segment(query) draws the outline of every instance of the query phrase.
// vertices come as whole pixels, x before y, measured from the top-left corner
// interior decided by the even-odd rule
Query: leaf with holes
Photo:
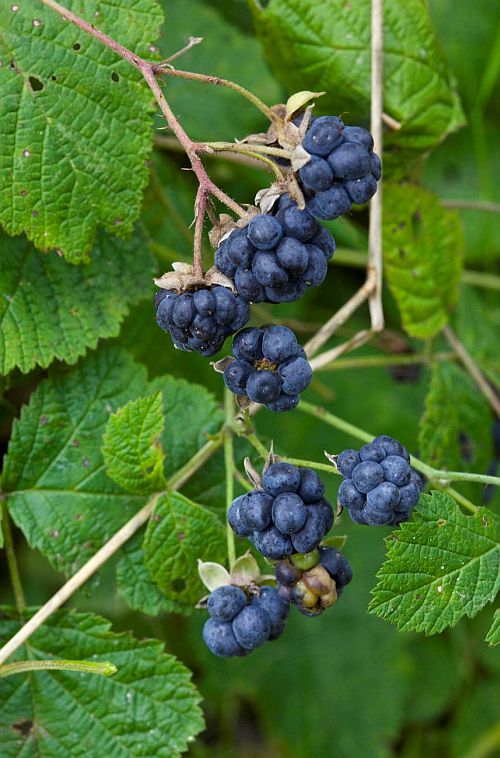
[[[102,450],[108,476],[126,490],[139,494],[151,493],[166,488],[166,481],[163,471],[163,451],[159,440],[164,426],[162,392],[157,393],[131,401],[109,418],[103,439]]]
[[[383,198],[384,205],[383,242],[385,270],[388,282],[400,309],[403,326],[409,335],[425,340],[438,333],[447,324],[450,310],[458,296],[458,286],[463,264],[463,244],[461,223],[457,213],[443,209],[437,196],[413,185],[397,185],[385,184]]]
[[[369,0],[359,0],[354,4],[339,0],[326,3],[321,0],[272,0],[263,11],[258,2],[252,4],[258,33],[272,67],[291,92],[308,89],[328,92],[319,105],[323,112],[337,114],[346,111],[349,122],[369,115],[370,101],[370,16],[371,4]],[[426,4],[419,0],[385,0],[384,5],[384,110],[401,124],[401,129],[389,131],[384,138],[386,147],[396,146],[420,151],[427,150],[464,123],[464,117],[450,72],[444,60],[434,32]]]
[[[477,390],[475,383],[461,367],[450,363],[436,362],[432,365],[430,385],[425,401],[425,410],[420,422],[419,437],[419,449],[422,458],[436,468],[451,470],[467,470],[485,471],[492,458],[491,432],[492,416],[488,403]]]
[[[205,592],[198,574],[197,559],[222,563],[226,558],[225,539],[225,532],[221,522],[215,515],[176,492],[161,497],[147,527],[144,545],[146,568],[160,590],[167,598],[184,603],[196,603]]]
[[[164,653],[163,644],[156,640],[139,641],[127,633],[117,634],[110,631],[110,623],[103,618],[88,614],[58,611],[34,633],[27,644],[16,653],[16,659],[81,659],[113,662],[118,672],[109,678],[76,673],[47,671],[19,675],[0,679],[0,740],[3,758],[37,755],[41,758],[63,758],[80,755],[140,756],[144,758],[171,758],[183,752],[203,728],[203,720],[199,704],[201,697],[191,681],[191,674],[174,656]],[[0,623],[0,639],[3,644],[19,629],[17,613],[3,607]]]
[[[130,241],[120,241],[103,232],[98,234],[93,250],[91,265],[83,267],[70,266],[56,254],[45,255],[35,250],[25,237],[12,239],[0,230],[0,373],[5,374],[17,367],[25,373],[37,365],[45,367],[55,360],[73,363],[89,348],[94,348],[100,338],[117,336],[121,322],[129,310],[129,306],[147,296],[151,289],[151,278],[154,272],[154,263],[144,236],[138,229]]]
[[[387,559],[378,573],[378,579],[369,608],[371,612],[394,623],[400,630],[423,632],[430,634],[441,633],[445,628],[455,625],[463,616],[474,617],[487,602],[493,602],[500,587],[500,518],[488,510],[480,507],[472,517],[464,515],[452,499],[443,492],[434,491],[429,495],[422,495],[412,521],[401,525],[386,541],[388,548]]]
[[[0,127],[3,148],[0,155],[0,222],[11,236],[25,232],[39,249],[59,248],[68,260],[75,262],[88,260],[96,227],[100,225],[120,236],[127,236],[139,214],[143,192],[148,180],[147,162],[152,148],[151,116],[154,102],[151,93],[138,71],[103,45],[61,18],[57,13],[34,0],[24,0],[1,13],[0,24],[0,90],[4,106],[0,111]],[[78,1],[71,3],[71,9],[140,55],[148,57],[162,20],[162,10],[154,0],[139,0],[131,4],[125,0]]]
[[[500,609],[495,610],[495,611],[492,625],[489,630],[486,639],[490,646],[495,646],[500,644]]]
[[[41,382],[15,422],[2,474],[2,490],[8,494],[7,502],[10,513],[32,547],[39,549],[57,569],[71,575],[144,504],[146,498],[128,493],[106,475],[101,448],[101,438],[110,415],[133,398],[147,394],[149,389],[144,368],[137,364],[123,351],[116,349],[102,349],[80,361],[74,368],[59,366],[50,370],[49,377]]]

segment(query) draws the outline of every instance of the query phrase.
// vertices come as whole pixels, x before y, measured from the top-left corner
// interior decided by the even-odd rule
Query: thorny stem
[[[0,678],[26,672],[51,670],[62,671],[72,671],[81,673],[96,674],[106,676],[111,676],[117,672],[117,667],[113,664],[109,662],[93,662],[81,661],[59,660],[54,659],[50,660],[28,661],[21,661],[0,666]]]
[[[422,365],[431,363],[428,355],[418,354],[402,354],[374,355],[357,358],[346,358],[338,360],[326,365],[319,367],[319,371],[333,371],[351,369],[389,367],[397,366]],[[455,360],[454,354],[450,352],[441,352],[435,354],[431,360],[435,361]]]
[[[203,274],[202,251],[204,222],[208,197],[205,189],[200,185],[198,189],[195,204],[195,225],[193,251],[193,275],[198,278],[202,278]]]
[[[286,456],[277,455],[280,461],[290,463],[297,466],[313,468],[314,469],[324,471],[330,474],[337,474],[339,473],[332,464],[294,458]],[[250,434],[245,435],[245,439],[252,445],[262,459],[266,460],[268,456],[268,452],[254,431]]]
[[[203,143],[195,143],[196,149],[203,153],[205,148],[211,148],[215,151],[219,151],[240,152],[244,154],[249,149],[255,153],[274,156],[289,159],[291,158],[291,152],[281,148],[272,147],[265,145],[255,144],[251,142],[234,143],[230,142],[205,142]]]
[[[274,120],[275,116],[272,110],[266,104],[250,91],[240,85],[228,80],[219,77],[176,69],[170,68],[165,68],[160,64],[152,64],[152,68],[155,74],[160,75],[164,75],[176,78],[180,78],[228,88],[238,93],[251,103],[267,117],[270,121]]]
[[[165,74],[169,73],[169,69],[163,69],[156,64],[148,62],[102,32],[61,5],[55,0],[39,0],[44,4],[104,45],[135,67],[142,75],[149,86],[157,102],[168,125],[179,141],[187,155],[202,190],[205,194],[214,196],[239,216],[244,215],[245,211],[231,198],[211,181],[195,149],[195,144],[189,137],[172,111],[156,78],[159,73]]]
[[[7,507],[5,502],[3,502],[3,512],[2,527],[5,544],[5,550],[8,568],[15,599],[16,607],[19,617],[22,623],[26,605],[24,593],[17,563],[15,552],[12,532],[10,519]]]
[[[234,499],[234,478],[233,474],[235,467],[234,461],[233,438],[234,408],[234,397],[226,387],[224,393],[225,424],[224,429],[224,452],[226,483],[226,511],[228,511]],[[229,567],[231,571],[236,559],[236,554],[234,533],[226,518],[226,530],[227,548]]]

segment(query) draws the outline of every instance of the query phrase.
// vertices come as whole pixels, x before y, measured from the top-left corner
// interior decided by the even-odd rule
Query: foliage
[[[444,201],[500,202],[493,180],[500,170],[494,99],[498,89],[498,44],[488,2],[384,1],[384,180],[382,184],[385,330],[357,350],[316,371],[304,399],[319,406],[318,414],[261,412],[253,419],[222,403],[222,381],[207,359],[175,350],[154,321],[152,277],[192,255],[194,200],[199,178],[173,144],[174,140],[139,69],[38,0],[10,5],[0,18],[0,295],[0,386],[1,498],[15,527],[13,544],[7,519],[2,530],[10,572],[15,551],[29,605],[41,605],[135,517],[138,521],[90,582],[69,600],[76,609],[55,611],[15,653],[12,660],[82,659],[111,661],[119,669],[110,679],[53,670],[0,678],[0,740],[5,756],[177,755],[191,748],[193,756],[246,754],[310,756],[493,755],[499,744],[493,704],[498,677],[499,612],[491,607],[499,588],[499,496],[490,478],[500,475],[498,428],[491,406],[445,337],[452,328],[494,393],[499,387],[498,329],[500,321],[498,236],[492,212],[446,208]],[[225,529],[225,510],[232,497],[245,491],[243,458],[261,470],[264,448],[324,467],[323,451],[335,454],[381,432],[399,438],[415,456],[428,485],[411,520],[394,530],[356,526],[343,514],[324,543],[343,547],[355,576],[335,607],[313,621],[293,612],[285,636],[245,659],[218,660],[202,647],[200,632],[206,614],[194,608],[205,593],[196,568],[198,559],[229,565],[232,546]],[[191,35],[204,38],[172,65],[212,77],[210,83],[183,81],[171,68],[156,77],[178,121],[193,141],[238,140],[267,129],[266,117],[238,93],[216,85],[215,76],[237,81],[270,106],[298,90],[324,91],[313,112],[342,115],[347,124],[368,123],[370,104],[370,1],[285,0],[224,2],[168,0],[68,0],[62,4],[147,61],[159,61],[184,46]],[[252,306],[252,324],[285,323],[305,342],[363,285],[369,214],[357,206],[348,216],[328,224],[338,243],[325,284],[294,304]],[[244,206],[274,180],[258,167],[207,154],[202,158],[211,179]],[[14,594],[3,581],[0,639],[6,643],[36,610],[25,608],[13,571]],[[338,348],[371,323],[361,309],[320,349]],[[332,503],[339,483],[333,468],[320,471]],[[190,747],[203,727],[200,700],[204,698],[210,737]],[[204,268],[212,265],[212,250],[203,238]],[[239,542],[235,554],[242,555],[250,544]],[[328,427],[325,410],[338,420]]]

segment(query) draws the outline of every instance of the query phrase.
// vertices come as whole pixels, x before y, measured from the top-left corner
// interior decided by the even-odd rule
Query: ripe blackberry
[[[308,386],[312,377],[312,370],[301,347],[292,331],[280,325],[260,328],[245,328],[233,338],[233,353],[235,360],[228,364],[224,371],[224,381],[229,390],[238,396],[246,396],[252,401],[263,404],[270,410],[279,412],[292,409],[298,404],[300,395]]]
[[[236,535],[248,537],[259,551],[267,558],[273,560],[280,560],[295,553],[307,553],[316,549],[333,524],[333,512],[330,503],[323,497],[324,487],[316,472],[309,468],[299,467],[283,462],[279,462],[271,465],[264,474],[262,481],[263,490],[254,490],[234,500],[228,512],[228,520]]]
[[[247,594],[242,588],[230,585],[217,588],[208,596],[207,607],[210,617],[205,623],[203,630],[203,638],[210,651],[220,657],[244,656],[267,641],[277,639],[284,630],[289,608],[280,598],[275,587],[260,587],[256,593]]]
[[[340,453],[337,459],[337,467],[344,478],[338,490],[338,501],[341,506],[347,508],[352,519],[357,523],[371,525],[396,525],[409,519],[412,510],[418,501],[423,484],[419,476],[409,465],[410,457],[406,448],[397,441],[385,435],[381,435],[358,451],[349,449]]]
[[[244,229],[235,228],[226,239],[221,242],[215,254],[215,265],[224,275],[233,280],[238,294],[249,302],[262,302],[279,303],[296,301],[302,296],[307,288],[318,286],[326,277],[328,260],[332,257],[336,243],[328,230],[322,228],[308,210],[300,210],[288,195],[283,195],[287,200],[278,202],[275,214],[257,214]]]
[[[158,325],[171,335],[175,347],[184,351],[196,351],[208,357],[219,352],[226,338],[243,327],[249,319],[249,304],[240,296],[232,292],[229,288],[217,285],[205,288],[201,287],[191,292],[178,293],[174,291],[162,290],[155,295],[156,317]]]
[[[373,139],[370,133],[362,127],[352,126],[345,126],[341,119],[331,116],[323,116],[312,121],[302,141],[302,146],[312,157],[298,172],[298,178],[306,199],[306,208],[315,218],[332,220],[348,212],[353,204],[364,204],[375,194],[381,175],[381,160],[373,151]]]

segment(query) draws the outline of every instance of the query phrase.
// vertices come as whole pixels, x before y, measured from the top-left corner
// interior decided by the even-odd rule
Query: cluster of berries
[[[280,303],[297,301],[304,293],[306,288],[318,286],[326,277],[328,260],[333,256],[335,248],[334,238],[327,229],[321,226],[306,209],[300,210],[288,194],[283,194],[278,201],[276,215],[261,213],[253,217],[248,225],[242,229],[236,228],[220,244],[215,254],[215,265],[225,275],[232,280],[239,295],[249,302],[261,302]]]
[[[278,584],[278,594],[285,602],[294,604],[300,612],[308,616],[316,616],[335,603],[345,587],[352,579],[352,570],[349,563],[343,554],[338,549],[327,547],[320,547],[309,554],[282,560],[276,565],[275,573]]]
[[[369,131],[357,126],[346,126],[340,118],[333,116],[324,116],[312,120],[301,145],[312,158],[298,171],[299,181],[306,200],[306,207],[314,217],[327,220],[335,219],[348,212],[353,204],[364,204],[376,193],[378,181],[381,177],[381,163],[377,154],[373,152],[373,139]]]
[[[235,499],[228,512],[228,521],[234,532],[241,537],[248,537],[262,555],[271,560],[280,560],[295,553],[307,553],[318,547],[322,539],[332,527],[334,517],[331,504],[324,498],[324,485],[314,470],[283,462],[271,464],[262,477],[262,489],[256,489]]]
[[[168,290],[161,290],[156,293],[155,299],[157,323],[165,331],[170,333],[175,347],[184,351],[195,351],[207,357],[219,352],[226,338],[240,329],[247,323],[250,315],[248,302],[224,286],[214,286],[210,288],[201,287],[192,292],[180,293]]]
[[[224,371],[224,381],[229,390],[239,396],[247,396],[251,401],[263,404],[271,411],[283,411],[295,408],[299,401],[300,393],[308,387],[312,377],[312,370],[304,351],[291,330],[282,326],[270,326],[261,328],[247,328],[240,331],[233,339],[232,352],[235,359],[226,365]]]
[[[282,634],[289,611],[289,606],[282,600],[274,587],[262,586],[247,594],[242,588],[232,585],[226,585],[217,588],[208,596],[207,607],[210,617],[203,626],[203,638],[210,651],[218,656],[225,657],[244,656],[267,641],[276,639]]]
[[[382,434],[359,450],[348,449],[339,454],[335,464],[344,478],[339,488],[338,495],[338,504],[348,509],[351,519],[357,523],[373,526],[384,525],[396,525],[409,519],[412,510],[419,499],[423,483],[416,471],[411,468],[409,453],[402,444],[388,436]]]

